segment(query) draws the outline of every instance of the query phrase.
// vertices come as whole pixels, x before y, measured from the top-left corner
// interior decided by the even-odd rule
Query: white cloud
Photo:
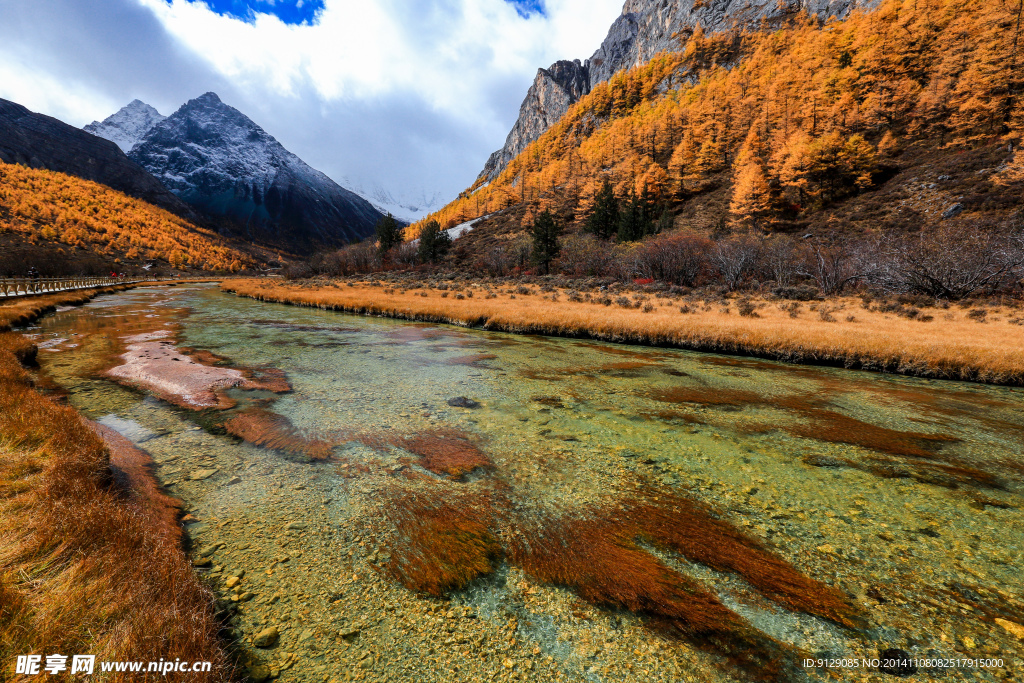
[[[110,98],[98,97],[95,91],[83,84],[65,81],[48,73],[37,71],[17,56],[0,52],[0,97],[17,103],[33,111],[44,113],[64,121],[76,121],[88,118],[88,122],[106,117],[124,105]]]
[[[518,75],[531,79],[536,68],[562,58],[584,58],[594,52],[621,6],[621,0],[554,0],[547,3],[547,12],[524,18],[505,0],[456,0],[425,3],[421,0],[328,1],[317,25],[288,25],[273,15],[259,14],[251,24],[214,13],[204,5],[182,0],[139,0],[157,15],[170,33],[224,75],[244,87],[289,97],[309,86],[323,99],[366,99],[406,92],[455,115],[473,118],[472,111],[486,107],[486,81]]]
[[[339,182],[349,180],[364,187],[383,186],[394,196],[439,192],[449,198],[472,182],[490,152],[501,146],[536,71],[559,59],[586,58],[597,48],[620,9],[622,0],[547,0],[545,13],[523,18],[505,0],[328,0],[317,25],[287,25],[274,16],[261,14],[251,23],[218,15],[204,5],[180,0],[46,0],[0,0],[0,96],[78,126],[103,118],[134,98],[142,99],[168,115],[187,100],[211,89],[262,126],[292,151]]]

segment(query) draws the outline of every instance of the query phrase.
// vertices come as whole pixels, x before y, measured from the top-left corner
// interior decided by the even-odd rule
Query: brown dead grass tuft
[[[144,486],[146,464],[139,452],[122,443],[116,446],[112,471],[111,453],[100,436],[71,408],[58,405],[34,391],[12,352],[0,347],[0,656],[5,678],[19,653],[93,653],[101,660],[151,660],[183,658],[213,661],[214,674],[185,674],[181,680],[231,679],[231,668],[217,638],[219,624],[214,614],[212,594],[198,581],[182,549],[174,502],[158,494],[151,480]],[[128,682],[133,676],[113,674],[103,680]]]

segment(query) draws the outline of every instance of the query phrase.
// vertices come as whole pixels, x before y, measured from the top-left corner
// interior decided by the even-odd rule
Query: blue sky
[[[316,23],[317,16],[324,8],[324,0],[188,0],[191,2],[205,4],[218,14],[252,22],[256,13],[269,14],[275,16],[285,23],[292,25],[311,24]],[[515,7],[521,17],[526,18],[533,14],[544,14],[544,0],[504,0]]]
[[[324,9],[324,0],[189,0],[195,3],[205,4],[218,14],[252,22],[256,13],[271,14],[281,19],[284,23],[292,25],[309,24],[315,23],[318,13]]]
[[[514,6],[515,6],[520,16],[527,17],[534,13],[538,13],[542,15],[545,13],[543,0],[505,0]]]

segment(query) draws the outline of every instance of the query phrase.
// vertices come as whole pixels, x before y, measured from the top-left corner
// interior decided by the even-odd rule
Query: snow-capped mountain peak
[[[209,92],[186,103],[170,116],[153,126],[128,155],[178,196],[209,215],[227,217],[250,238],[284,244],[293,249],[311,250],[320,245],[329,245],[361,239],[373,233],[374,223],[383,215],[363,198],[339,185],[286,149],[270,134],[238,110],[222,102],[216,94]]]
[[[151,106],[136,99],[102,122],[96,121],[84,127],[86,132],[111,141],[118,145],[125,153],[129,152],[146,134],[154,126],[166,118]]]

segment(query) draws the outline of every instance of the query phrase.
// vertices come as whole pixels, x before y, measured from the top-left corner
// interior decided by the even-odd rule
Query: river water
[[[118,430],[152,455],[161,484],[184,503],[193,556],[211,559],[199,570],[222,599],[237,607],[232,633],[253,673],[291,681],[554,681],[885,680],[891,676],[866,662],[893,648],[920,659],[916,680],[1019,680],[1024,674],[1024,596],[1022,590],[1024,390],[915,379],[690,352],[468,330],[254,302],[205,285],[134,289],[56,312],[25,332],[40,344],[40,382],[88,416]],[[847,597],[860,616],[856,625],[817,616],[757,587],[757,569],[726,568],[636,531],[650,520],[627,521],[630,502],[642,498],[653,508],[676,497],[705,506],[748,544]],[[166,330],[181,347],[209,351],[238,367],[284,371],[292,392],[231,391],[232,409],[191,411],[103,377],[131,335]],[[766,658],[745,656],[752,638],[688,628],[686,618],[666,621],[660,588],[668,584],[710,594],[766,646]],[[291,421],[276,449],[249,444],[224,430],[232,416],[253,413]],[[698,527],[697,541],[722,556],[732,551],[726,545],[712,524]],[[271,647],[255,647],[253,637],[274,626],[279,638]],[[327,444],[329,458],[307,457],[303,443]],[[446,467],[445,455],[468,454],[468,467]],[[807,659],[833,660],[834,668],[803,665]],[[448,405],[461,396],[477,407]],[[786,662],[765,664],[773,652]]]

